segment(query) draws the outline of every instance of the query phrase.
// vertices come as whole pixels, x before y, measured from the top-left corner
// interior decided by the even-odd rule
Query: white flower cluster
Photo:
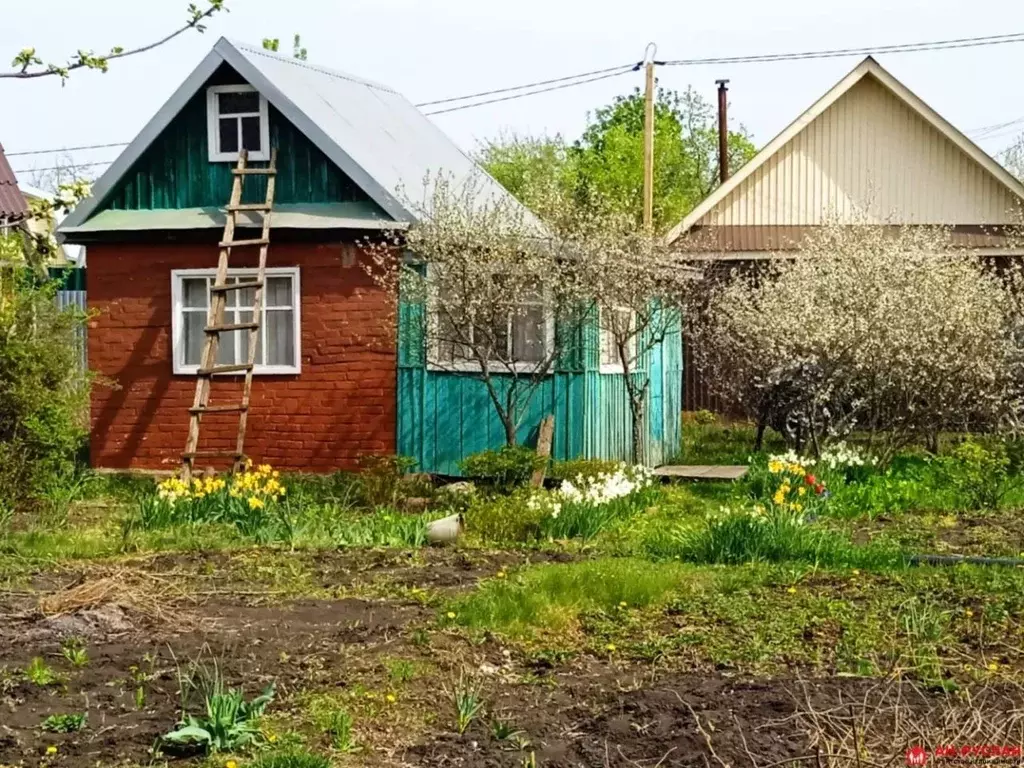
[[[833,470],[856,466],[873,465],[875,461],[873,457],[867,455],[854,446],[849,446],[843,441],[822,451],[819,463]]]
[[[557,493],[561,498],[570,503],[584,503],[595,506],[605,504],[617,499],[628,496],[649,486],[653,482],[651,469],[641,466],[628,467],[622,463],[614,472],[602,473],[594,476],[586,477],[579,475],[575,478],[575,482],[568,480],[563,481]]]
[[[552,518],[557,518],[561,511],[562,504],[557,501],[553,501],[546,496],[534,495],[529,498],[527,502],[527,508],[533,511],[540,509],[549,511]]]

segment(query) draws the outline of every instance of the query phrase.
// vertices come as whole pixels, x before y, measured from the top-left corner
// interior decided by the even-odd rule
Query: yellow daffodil
[[[616,651],[617,649],[615,644],[611,643],[610,643],[605,646],[607,651],[612,652]]]
[[[396,700],[396,696],[393,694],[388,693],[390,694],[387,694],[386,699],[389,703],[394,703]]]
[[[987,666],[988,670],[993,672],[998,671],[999,667],[998,663],[994,662],[990,662]]]
[[[446,615],[448,619],[455,619],[456,617],[456,613],[449,611]]]
[[[227,760],[225,763],[225,768],[238,768],[237,765],[236,761],[232,760]]]
[[[965,617],[970,618],[974,616],[974,612],[970,609],[966,609],[965,612]]]
[[[251,509],[259,509],[264,507],[265,505],[263,501],[257,497],[253,496],[248,499],[248,504]]]
[[[51,755],[55,754],[59,751],[58,750],[57,746],[53,745],[51,745],[47,747],[46,752],[47,755]]]
[[[797,590],[795,587],[790,587],[786,591],[790,594],[796,594]]]

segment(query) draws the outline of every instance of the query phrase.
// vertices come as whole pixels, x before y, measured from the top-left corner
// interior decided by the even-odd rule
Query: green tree
[[[616,211],[629,213],[639,224],[642,220],[644,98],[639,89],[596,110],[589,118],[587,127],[579,140],[567,145],[561,136],[536,138],[508,135],[488,143],[478,152],[477,159],[494,177],[525,204],[531,207],[555,185],[572,194],[578,203],[607,206]],[[673,226],[718,185],[717,126],[715,109],[690,87],[683,94],[659,88],[655,105],[655,158],[654,221],[657,232]],[[756,150],[743,127],[729,134],[729,168],[734,171],[752,157]]]

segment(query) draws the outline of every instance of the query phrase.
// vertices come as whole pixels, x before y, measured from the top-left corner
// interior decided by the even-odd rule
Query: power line
[[[523,93],[513,94],[497,98],[485,100],[424,113],[428,116],[443,114],[495,103],[507,101],[584,84],[619,76],[634,72],[634,64],[625,68],[581,80],[534,90]]]
[[[31,168],[14,170],[14,174],[24,174],[57,170],[62,170],[70,168],[81,168],[102,165],[110,165],[115,161],[103,161],[84,163],[76,163],[72,166],[55,166],[40,168]]]
[[[88,145],[73,147],[65,147],[53,149],[25,151],[21,152],[7,152],[4,154],[8,157],[48,154],[52,154],[63,151],[75,151],[117,147],[126,146],[127,142],[112,143]]]
[[[666,66],[690,66],[710,64],[758,63],[830,58],[888,53],[909,53],[975,47],[1024,42],[1024,32],[1007,34],[923,42],[864,47],[820,50],[791,53],[749,55],[742,56],[671,60],[664,62]]]
[[[887,53],[912,53],[1024,42],[1024,32],[1006,34],[856,48],[828,49],[789,53],[669,60],[661,63],[668,66],[692,66],[716,64],[762,63],[830,58]],[[501,94],[507,95],[425,113],[429,115],[437,115],[530,96],[614,77],[633,71],[635,65],[630,64],[588,72],[454,97],[418,103],[417,107],[433,106]],[[7,153],[8,157],[49,154],[65,151],[70,152],[127,146],[128,142],[113,143]],[[994,130],[1010,124],[986,127]]]
[[[415,104],[416,107],[425,107],[488,96],[554,84],[609,73],[617,73],[628,68],[632,69],[635,64],[624,64],[619,66],[598,70],[521,85],[479,92],[462,96],[448,98]]]

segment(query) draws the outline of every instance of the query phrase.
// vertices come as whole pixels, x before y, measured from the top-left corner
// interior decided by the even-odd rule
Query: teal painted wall
[[[100,210],[175,209],[226,205],[231,190],[233,162],[210,162],[208,156],[206,86],[245,82],[231,69],[224,64],[186,105],[103,201]],[[363,201],[369,199],[357,186],[279,112],[271,104],[269,111],[271,146],[278,148],[278,169],[275,197],[276,204]],[[249,176],[244,185],[244,202],[262,202],[265,196],[266,179]],[[267,164],[253,162],[253,167],[262,167]]]
[[[504,431],[483,382],[472,374],[433,370],[426,366],[422,337],[423,305],[402,302],[399,315],[398,424],[398,453],[417,459],[419,471],[458,475],[460,461],[470,454],[504,445]],[[533,444],[542,418],[551,413],[556,418],[552,455],[561,460],[584,457],[629,460],[632,454],[631,418],[622,374],[600,374],[596,325],[584,328],[584,341],[577,354],[569,354],[534,393],[517,434],[520,444]],[[649,437],[649,464],[660,465],[675,454],[680,440],[680,412],[682,397],[682,352],[680,332],[676,329],[652,349],[638,376],[650,375],[651,382],[647,400],[647,425]]]

